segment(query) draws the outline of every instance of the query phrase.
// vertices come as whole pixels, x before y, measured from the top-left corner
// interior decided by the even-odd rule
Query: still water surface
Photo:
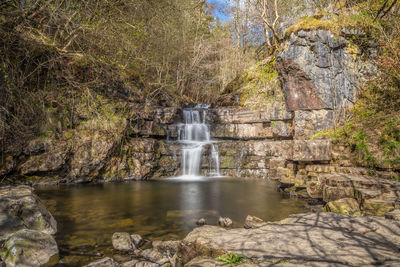
[[[36,192],[52,213],[58,224],[58,231],[56,239],[65,262],[72,262],[82,264],[93,258],[87,256],[97,253],[105,255],[112,255],[111,237],[113,233],[122,231],[132,233],[137,233],[151,240],[164,240],[181,239],[191,230],[196,227],[195,221],[202,217],[206,218],[208,224],[216,224],[219,216],[226,216],[232,219],[235,227],[242,227],[245,219],[248,214],[259,217],[267,221],[273,221],[285,218],[291,214],[305,212],[304,201],[286,197],[276,191],[276,186],[273,182],[263,181],[246,181],[235,179],[218,179],[212,180],[191,182],[173,181],[126,182],[120,183],[38,187]]]

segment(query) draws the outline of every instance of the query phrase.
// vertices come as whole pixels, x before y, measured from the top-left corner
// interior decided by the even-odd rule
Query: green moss
[[[375,200],[373,200],[365,199],[362,204],[362,207],[365,212],[371,215],[382,216],[386,213],[391,211],[394,210],[394,203],[390,202]]]
[[[285,38],[287,38],[293,33],[295,33],[301,30],[305,30],[306,31],[322,29],[331,31],[331,32],[337,36],[339,36],[340,32],[340,31],[345,24],[343,21],[339,21],[337,17],[333,19],[327,20],[322,20],[318,18],[311,16],[313,17],[305,17],[298,22],[287,29],[285,33]]]
[[[75,134],[73,131],[68,131],[67,133],[66,131],[64,135],[67,140],[69,140],[73,138]]]
[[[323,211],[328,212],[332,212],[341,214],[358,216],[362,216],[362,213],[356,200],[352,198],[345,198],[334,201],[328,202],[323,209]]]
[[[262,108],[267,106],[273,102],[279,101],[283,99],[283,93],[281,90],[278,77],[278,73],[275,67],[275,55],[274,55],[254,65],[246,70],[239,76],[234,79],[225,89],[224,93],[235,94],[239,94],[240,98],[239,105],[255,108]]]

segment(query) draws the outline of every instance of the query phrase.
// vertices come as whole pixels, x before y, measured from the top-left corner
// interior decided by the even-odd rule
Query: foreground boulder
[[[47,234],[55,234],[57,230],[56,221],[37,196],[33,193],[33,189],[28,186],[18,186],[16,187],[8,186],[0,188],[0,241],[4,241],[16,231],[24,229],[30,229],[40,231]]]
[[[112,242],[114,249],[122,251],[133,251],[137,249],[129,233],[123,232],[117,232],[113,234],[112,238]]]
[[[51,265],[57,263],[58,259],[58,248],[56,242],[52,236],[42,232],[25,229],[17,232],[6,241],[4,245],[4,250],[1,256],[7,266],[14,267],[12,266],[24,267],[41,266],[46,264]]]
[[[226,253],[242,254],[255,263],[261,263],[265,264],[273,262],[284,261],[296,265],[304,265],[304,262],[318,264],[314,266],[342,265],[361,266],[383,264],[389,265],[400,262],[400,235],[400,223],[394,221],[370,217],[356,217],[331,213],[309,213],[294,215],[279,222],[270,222],[265,225],[255,229],[237,229],[227,230],[220,227],[210,226],[205,226],[195,229],[182,241],[180,255],[184,264],[199,256],[215,258]]]

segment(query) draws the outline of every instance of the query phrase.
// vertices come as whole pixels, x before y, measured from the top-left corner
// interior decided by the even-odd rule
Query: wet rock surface
[[[226,230],[222,228],[213,226],[204,226],[194,230],[183,240],[181,252],[185,263],[199,256],[210,257],[214,258],[227,252],[232,252],[236,254],[242,254],[252,261],[264,264],[283,261],[296,265],[296,264],[308,266],[333,266],[349,265],[356,266],[361,266],[381,264],[389,264],[400,261],[400,237],[396,233],[400,233],[400,224],[396,222],[379,218],[346,216],[333,213],[318,213],[314,214],[305,214],[293,215],[286,219],[279,222],[270,222],[265,225],[255,229],[238,229]]]
[[[196,221],[196,225],[201,226],[205,225],[206,223],[206,219],[204,218],[200,218],[200,219]]]
[[[261,219],[255,216],[248,215],[245,220],[244,227],[245,229],[256,228],[260,227],[266,223]]]
[[[218,224],[220,227],[229,228],[231,227],[233,223],[231,219],[227,217],[219,217],[218,222]]]

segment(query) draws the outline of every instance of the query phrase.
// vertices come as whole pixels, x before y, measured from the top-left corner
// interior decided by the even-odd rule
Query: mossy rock
[[[8,266],[14,267],[15,266],[21,267],[30,266],[52,266],[58,262],[58,248],[55,240],[52,236],[42,232],[25,229],[17,232],[6,241],[4,245],[4,250],[1,256]]]
[[[362,204],[362,208],[365,212],[366,214],[370,215],[383,216],[387,213],[394,210],[395,206],[394,202],[382,200],[370,199],[365,199]]]
[[[331,201],[327,203],[323,209],[323,211],[328,212],[332,212],[347,215],[362,216],[362,212],[361,211],[358,203],[355,199],[351,198],[345,198],[334,201]]]

